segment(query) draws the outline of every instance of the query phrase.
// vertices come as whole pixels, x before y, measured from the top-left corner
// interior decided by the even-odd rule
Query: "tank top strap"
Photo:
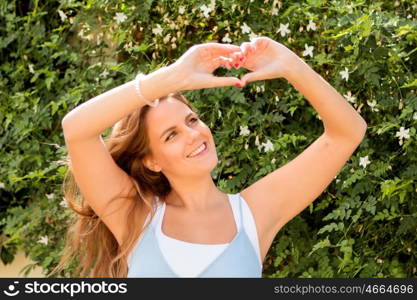
[[[161,216],[160,211],[161,213],[163,202],[161,202],[159,197],[155,195],[153,199],[155,205],[153,206],[154,210],[154,214],[150,224],[149,223],[150,227],[151,227],[155,228],[158,223],[158,221]],[[151,216],[151,212],[149,212],[147,217],[147,221]]]
[[[240,193],[237,194],[238,198],[239,214],[239,230],[244,230],[243,225],[243,216],[242,207],[242,203],[240,203],[244,200],[240,197]]]

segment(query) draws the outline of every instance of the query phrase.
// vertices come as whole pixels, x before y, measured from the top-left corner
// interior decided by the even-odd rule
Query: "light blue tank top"
[[[239,224],[237,224],[238,232],[230,243],[217,258],[208,265],[197,277],[203,277],[207,278],[212,277],[245,277],[258,278],[262,277],[262,266],[260,266],[257,254],[243,226],[243,221],[241,198],[239,192],[238,196],[239,200]],[[156,235],[156,218],[154,217],[149,225],[146,229],[140,242],[134,249],[131,258],[130,266],[127,277],[130,278],[144,277],[148,278],[161,277],[165,278],[172,277],[179,277],[171,268],[162,253]]]

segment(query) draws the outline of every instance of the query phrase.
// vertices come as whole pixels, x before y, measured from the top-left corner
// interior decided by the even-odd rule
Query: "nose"
[[[196,140],[200,134],[201,133],[197,130],[189,127],[187,127],[187,138],[188,142],[190,145],[194,144]]]

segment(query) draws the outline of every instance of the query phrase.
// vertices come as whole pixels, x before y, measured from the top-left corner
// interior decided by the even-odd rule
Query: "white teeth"
[[[199,148],[192,152],[189,156],[190,157],[194,156],[198,154],[204,150],[206,149],[206,145],[204,142]]]

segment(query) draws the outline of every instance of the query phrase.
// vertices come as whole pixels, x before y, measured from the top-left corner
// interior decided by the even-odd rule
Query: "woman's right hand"
[[[242,81],[238,78],[234,77],[219,77],[212,74],[218,67],[223,66],[230,70],[233,65],[237,63],[236,59],[227,57],[234,52],[240,51],[240,47],[235,45],[215,43],[208,43],[198,44],[191,47],[174,63],[171,66],[175,67],[178,73],[178,77],[181,82],[182,90],[191,90],[215,87],[237,85],[242,85]]]

